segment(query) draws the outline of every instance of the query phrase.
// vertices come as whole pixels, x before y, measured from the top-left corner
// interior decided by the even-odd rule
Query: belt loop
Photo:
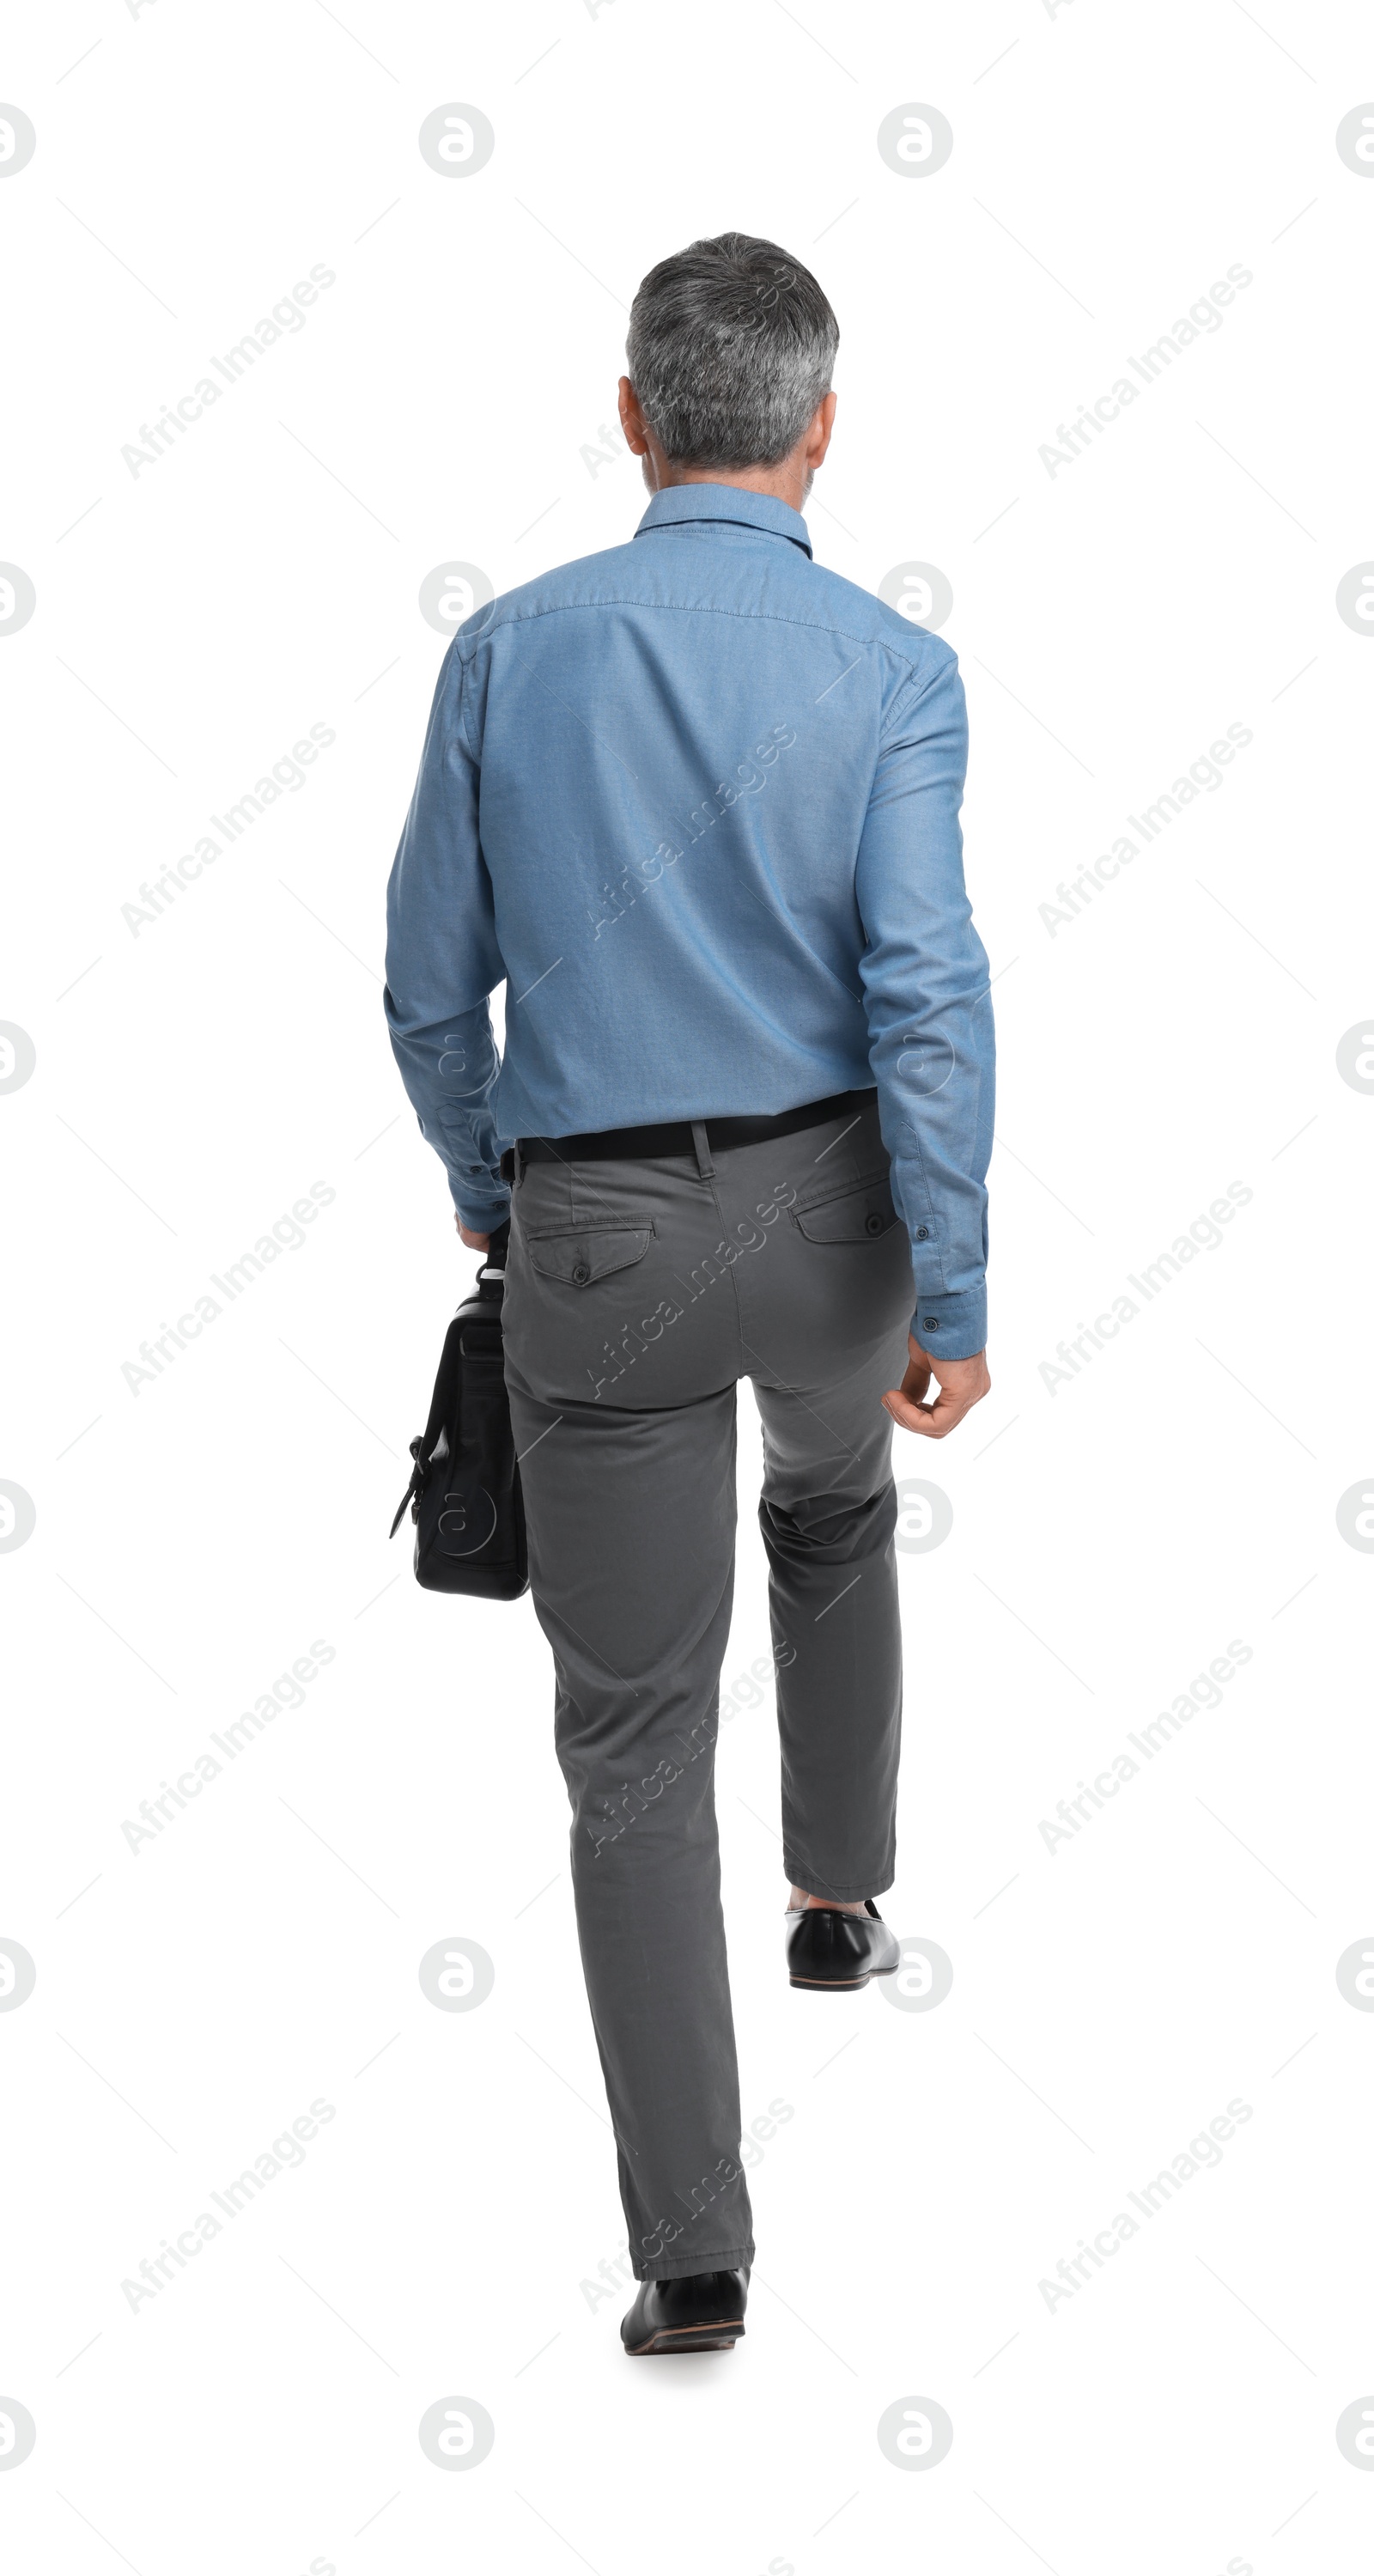
[[[703,1181],[714,1177],[714,1165],[711,1159],[705,1122],[691,1121],[692,1139],[697,1161],[699,1176]]]
[[[518,1188],[522,1183],[525,1167],[519,1140],[514,1141],[512,1149],[512,1164],[514,1184]]]

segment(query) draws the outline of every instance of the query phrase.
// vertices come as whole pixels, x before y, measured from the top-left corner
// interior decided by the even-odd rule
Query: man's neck
[[[800,513],[808,493],[811,479],[802,467],[784,466],[771,468],[715,469],[672,466],[656,482],[656,489],[662,490],[688,484],[713,483],[772,497]]]

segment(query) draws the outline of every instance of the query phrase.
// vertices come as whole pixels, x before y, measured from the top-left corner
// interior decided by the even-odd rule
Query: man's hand
[[[942,1361],[929,1354],[909,1335],[909,1362],[900,1390],[889,1390],[882,1401],[898,1426],[931,1438],[943,1438],[959,1424],[971,1407],[988,1392],[991,1383],[984,1352],[958,1361]],[[923,1402],[934,1374],[940,1391],[934,1405]]]
[[[476,1233],[463,1226],[460,1216],[455,1211],[455,1224],[462,1243],[466,1248],[484,1253],[489,1249],[490,1237],[487,1233]]]

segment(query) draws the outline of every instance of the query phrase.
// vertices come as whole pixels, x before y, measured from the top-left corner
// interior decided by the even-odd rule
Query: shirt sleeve
[[[491,1232],[508,1214],[509,1193],[498,1172],[501,1146],[489,1103],[498,1068],[487,997],[506,977],[496,935],[493,891],[480,846],[478,814],[479,765],[466,740],[463,703],[464,669],[456,638],[441,669],[414,793],[388,884],[385,1012],[393,1051],[422,1132],[444,1163],[461,1223],[474,1232]]]
[[[856,888],[867,944],[861,967],[881,1128],[891,1158],[894,1201],[909,1232],[916,1303],[910,1330],[932,1356],[973,1357],[986,1343],[987,1167],[993,1140],[994,1038],[987,956],[973,925],[964,883],[959,812],[968,755],[964,692],[955,657],[943,645],[934,675],[917,671],[901,690],[885,731],[858,857]]]

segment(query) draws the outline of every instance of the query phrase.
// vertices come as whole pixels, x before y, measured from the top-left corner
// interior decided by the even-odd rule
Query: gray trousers
[[[751,1379],[764,1429],[761,1525],[766,1544],[780,1739],[785,1870],[807,1891],[850,1901],[879,1894],[891,1884],[902,1690],[889,1419],[879,1399],[902,1376],[913,1293],[908,1240],[893,1205],[875,1105],[773,1142],[714,1151],[698,1126],[695,1158],[521,1164],[513,1194],[504,1319],[507,1376],[527,1515],[533,1601],[556,1666],[556,1744],[572,1807],[572,1865],[582,1959],[615,2135],[631,2256],[640,2279],[730,2267],[753,2260],[720,1882],[713,1776],[720,1674],[732,1614],[737,1379]]]

